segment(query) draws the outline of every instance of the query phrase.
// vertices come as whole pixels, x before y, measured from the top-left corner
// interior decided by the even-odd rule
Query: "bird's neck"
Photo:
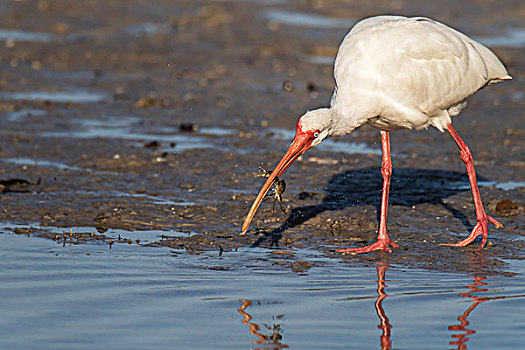
[[[343,114],[339,109],[332,107],[330,111],[332,121],[330,129],[329,136],[342,136],[351,132],[358,127],[363,124],[358,118],[354,118],[352,115],[347,113]]]

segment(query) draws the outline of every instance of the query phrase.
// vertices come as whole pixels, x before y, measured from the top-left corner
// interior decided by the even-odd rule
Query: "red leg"
[[[382,301],[389,295],[385,293],[385,288],[387,287],[385,278],[388,265],[380,265],[376,267],[377,271],[378,280],[377,281],[377,292],[378,296],[376,300],[375,305],[376,312],[380,320],[380,323],[377,327],[383,331],[380,337],[381,350],[382,348],[384,350],[392,348],[391,333],[392,325],[390,324],[389,319],[382,305]]]
[[[472,154],[469,148],[450,123],[447,128],[447,129],[457,144],[460,149],[460,158],[465,164],[471,187],[476,214],[477,222],[469,236],[465,239],[455,244],[442,244],[449,246],[466,246],[475,240],[477,236],[482,235],[482,241],[480,249],[484,247],[488,238],[488,221],[492,222],[498,228],[504,227],[498,221],[486,214],[482,203],[475,172]]]
[[[377,241],[369,246],[344,249],[337,250],[337,252],[344,252],[365,253],[377,250],[384,250],[388,252],[392,252],[390,246],[397,248],[397,244],[391,241],[387,233],[387,216],[390,181],[392,170],[392,165],[390,151],[389,131],[381,131],[382,151],[382,164],[381,171],[383,179],[383,186],[381,206],[381,211],[379,228]]]

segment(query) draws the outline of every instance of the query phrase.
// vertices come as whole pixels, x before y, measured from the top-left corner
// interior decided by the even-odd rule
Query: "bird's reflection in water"
[[[382,264],[376,267],[377,271],[377,293],[378,295],[374,305],[378,316],[380,320],[380,325],[379,323],[378,328],[382,330],[382,334],[380,336],[380,344],[382,350],[391,349],[392,345],[391,336],[391,332],[392,326],[390,323],[388,316],[387,316],[382,304],[383,300],[389,295],[385,293],[386,283],[386,272],[389,266]]]
[[[479,304],[492,299],[499,299],[503,297],[480,297],[472,294],[492,291],[485,287],[489,284],[484,281],[487,277],[479,276],[475,276],[473,282],[465,287],[469,290],[464,293],[459,294],[459,296],[470,299],[474,302],[457,318],[459,324],[449,326],[448,330],[458,334],[452,334],[453,339],[449,343],[454,349],[463,350],[467,349],[468,336],[476,333],[476,331],[468,328],[469,322],[467,319],[470,314]],[[251,348],[255,350],[270,349],[279,350],[290,346],[281,343],[282,338],[280,325],[264,325],[270,335],[263,334],[258,324],[251,322],[252,316],[246,310],[253,303],[249,300],[241,299],[242,306],[236,310],[245,318],[241,322],[248,326],[251,334],[256,336],[259,340],[252,342],[260,347]],[[389,296],[385,291],[387,284],[386,275],[389,265],[385,264],[380,264],[376,266],[377,274],[377,296],[374,306],[380,321],[377,327],[381,330],[380,339],[380,348],[383,350],[392,349],[391,331],[393,326],[392,326],[383,306],[383,301]]]
[[[264,326],[272,333],[270,335],[266,335],[262,333],[260,327],[255,323],[251,322],[252,316],[245,311],[253,303],[249,300],[242,299],[240,300],[243,304],[237,311],[244,316],[242,323],[246,325],[250,328],[250,333],[260,339],[253,342],[253,344],[261,346],[256,348],[251,348],[255,350],[270,349],[276,350],[279,349],[288,348],[289,346],[281,343],[282,337],[280,333],[280,325],[275,325],[275,324],[271,327],[267,325]]]
[[[467,337],[476,333],[476,331],[468,328],[470,322],[466,319],[472,311],[480,304],[490,299],[487,297],[479,297],[471,294],[473,293],[490,291],[488,288],[481,288],[487,286],[487,283],[482,281],[487,277],[475,276],[472,284],[467,286],[468,292],[458,294],[461,296],[473,300],[473,303],[457,318],[460,323],[456,325],[449,325],[448,330],[455,332],[462,332],[459,334],[452,334],[453,341],[452,339],[449,344],[460,350],[467,349],[467,343],[470,339]]]

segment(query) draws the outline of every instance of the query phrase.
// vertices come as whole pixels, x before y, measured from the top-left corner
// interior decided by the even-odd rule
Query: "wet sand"
[[[1,130],[0,135],[0,218],[6,232],[43,236],[62,242],[82,243],[97,240],[112,244],[166,245],[181,254],[198,254],[204,251],[233,252],[240,247],[272,248],[278,264],[302,272],[323,263],[298,259],[293,250],[306,248],[353,265],[372,265],[379,261],[398,265],[455,272],[503,272],[506,259],[523,259],[525,189],[524,185],[524,44],[520,39],[524,6],[520,1],[491,2],[429,2],[217,1],[124,1],[87,3],[75,1],[8,2],[0,7],[0,33],[2,76],[0,83]],[[504,229],[489,228],[489,246],[479,251],[477,243],[464,249],[438,246],[463,239],[474,226],[475,218],[467,177],[456,146],[449,136],[434,130],[391,133],[394,170],[388,221],[390,237],[401,246],[391,254],[377,253],[343,257],[334,250],[375,240],[381,184],[379,131],[367,126],[322,148],[311,150],[285,173],[287,187],[283,197],[287,212],[271,211],[271,201],[261,207],[247,236],[239,236],[241,223],[264,179],[257,176],[259,166],[271,170],[289,143],[297,118],[307,110],[328,104],[333,89],[332,62],[339,43],[355,20],[379,13],[430,16],[488,43],[506,65],[514,80],[484,89],[469,99],[469,105],[453,123],[472,149],[486,210],[505,225]],[[132,231],[165,231],[159,240],[141,240]]]

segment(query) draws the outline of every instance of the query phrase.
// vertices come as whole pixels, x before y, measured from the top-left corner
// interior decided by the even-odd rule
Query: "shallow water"
[[[381,149],[374,149],[364,144],[359,144],[352,142],[337,141],[330,139],[322,141],[324,142],[320,144],[315,148],[323,151],[334,152],[338,152],[348,154],[376,154],[381,155]],[[294,138],[295,132],[294,130],[289,130],[274,128],[269,128],[268,130],[271,136],[277,139],[286,140],[290,141]]]
[[[1,158],[0,162],[5,162],[12,163],[20,165],[28,166],[41,167],[48,167],[57,168],[61,170],[71,170],[78,171],[83,170],[76,166],[71,166],[58,162],[50,161],[41,159],[19,158]]]
[[[20,30],[16,30],[0,29],[0,40],[8,40],[8,39],[20,41],[30,41],[45,42],[49,42],[56,38],[54,34],[48,33],[39,33]]]
[[[178,153],[189,150],[201,149],[218,148],[215,144],[205,137],[230,135],[237,132],[233,130],[216,127],[201,128],[197,133],[181,133],[178,129],[170,128],[163,128],[162,131],[169,134],[161,134],[143,133],[134,129],[141,129],[140,119],[133,116],[110,116],[96,120],[83,119],[71,121],[68,129],[64,131],[48,131],[40,133],[40,137],[57,138],[92,139],[94,138],[101,139],[119,139],[131,141],[156,141],[174,145],[173,147],[165,148],[161,148],[160,151]],[[140,143],[137,146],[142,147]]]
[[[302,349],[379,348],[428,349],[458,348],[463,344],[472,348],[519,348],[525,323],[522,313],[525,296],[525,278],[521,275],[509,277],[443,273],[418,269],[408,270],[393,266],[357,267],[324,258],[311,251],[295,251],[296,255],[317,265],[303,274],[284,269],[271,258],[271,249],[247,248],[219,255],[216,251],[192,256],[163,248],[114,243],[111,250],[105,242],[63,246],[47,239],[11,234],[4,228],[0,237],[1,250],[0,255],[0,306],[2,310],[0,347],[6,349],[84,349],[101,348],[124,349],[137,348],[254,349],[285,348]],[[509,269],[523,269],[523,263],[515,263]],[[120,230],[119,235],[135,236]]]
[[[4,92],[0,93],[0,97],[11,100],[43,101],[63,103],[92,103],[99,102],[107,98],[107,95],[103,93],[99,93],[84,91],[71,91],[67,92],[65,91],[59,92],[37,91],[32,92]]]
[[[145,36],[155,34],[161,32],[169,32],[170,28],[169,24],[165,23],[156,23],[144,22],[146,23],[141,23],[129,26],[125,29],[128,33],[134,36]]]
[[[315,64],[331,66],[333,66],[333,65],[335,61],[335,57],[329,56],[306,55],[301,55],[300,57],[307,62],[309,62]]]
[[[498,36],[486,37],[482,37],[476,38],[479,42],[490,47],[506,47],[521,48],[525,46],[525,28],[519,28],[511,27],[506,30],[505,34]]]
[[[317,15],[295,11],[289,11],[272,9],[266,11],[264,14],[267,19],[281,24],[293,26],[319,28],[350,28],[355,22],[355,20],[349,19],[341,19],[325,16]]]
[[[42,117],[46,115],[46,111],[38,109],[27,109],[25,110],[20,110],[8,112],[6,114],[6,121],[13,122],[17,122],[24,121],[24,119],[33,116],[42,116]]]
[[[499,183],[492,181],[487,181],[481,180],[483,181],[478,181],[478,186],[483,187],[492,187],[500,189],[506,191],[511,191],[525,187],[525,181],[508,181]],[[451,182],[448,184],[449,188],[461,190],[470,190],[470,183],[466,182]]]

